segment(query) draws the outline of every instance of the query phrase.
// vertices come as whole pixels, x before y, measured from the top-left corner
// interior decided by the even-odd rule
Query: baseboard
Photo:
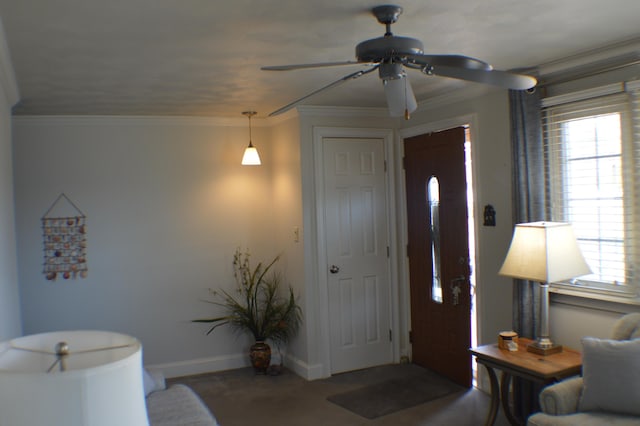
[[[149,370],[161,371],[166,378],[171,378],[215,372],[248,367],[250,366],[248,354],[244,353],[217,357],[203,358],[167,363],[144,365]],[[322,365],[318,364],[311,367],[303,361],[290,355],[285,353],[284,356],[285,360],[284,365],[298,375],[307,380],[314,380],[326,377],[323,373]]]
[[[167,363],[146,365],[145,367],[151,370],[158,370],[163,372],[165,377],[169,378],[193,375],[242,368],[250,366],[248,355],[244,353],[217,357],[203,358]]]
[[[291,370],[298,375],[308,380],[315,380],[320,379],[326,377],[323,372],[322,364],[317,364],[313,366],[309,365],[303,361],[288,354],[284,354],[285,362],[285,367]]]

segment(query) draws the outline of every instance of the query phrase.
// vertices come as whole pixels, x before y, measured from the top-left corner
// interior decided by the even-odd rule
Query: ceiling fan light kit
[[[411,113],[417,109],[417,102],[411,86],[408,80],[408,76],[400,63],[381,63],[378,69],[380,77],[383,83],[385,95],[390,116],[395,117],[404,117],[408,120]]]
[[[495,70],[487,63],[477,59],[461,55],[425,55],[422,41],[413,38],[396,36],[391,31],[391,25],[397,21],[403,10],[400,6],[390,5],[373,7],[372,12],[379,22],[387,27],[384,36],[363,41],[357,45],[355,51],[357,61],[331,62],[261,67],[262,70],[275,71],[282,71],[361,64],[371,67],[348,75],[294,101],[271,113],[270,116],[281,114],[321,91],[327,90],[350,80],[356,79],[377,69],[384,88],[390,115],[394,117],[404,115],[405,119],[418,107],[404,68],[415,69],[428,76],[441,76],[517,90],[528,90],[537,84],[535,77],[503,71]]]
[[[384,89],[389,112],[390,116],[395,117],[404,117],[408,119],[410,114],[417,109],[417,102],[407,76],[400,79],[393,79],[383,80]]]

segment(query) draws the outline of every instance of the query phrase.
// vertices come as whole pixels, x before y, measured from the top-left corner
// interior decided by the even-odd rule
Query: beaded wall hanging
[[[61,193],[42,217],[42,224],[44,248],[44,265],[43,272],[47,280],[54,281],[58,276],[66,279],[79,277],[83,278],[87,277],[86,240],[86,217],[82,212],[65,194]],[[61,201],[65,201],[73,210],[68,209],[72,214],[49,216]]]

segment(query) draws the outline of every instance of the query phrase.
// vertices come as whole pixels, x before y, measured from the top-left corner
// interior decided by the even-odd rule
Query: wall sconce
[[[244,165],[261,165],[261,161],[257,149],[253,146],[251,138],[251,118],[258,113],[254,111],[246,111],[241,113],[249,118],[249,133],[250,139],[248,147],[245,149],[241,164]]]

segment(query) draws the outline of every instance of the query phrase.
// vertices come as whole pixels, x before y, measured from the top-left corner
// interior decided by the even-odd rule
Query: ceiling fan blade
[[[349,80],[355,79],[378,69],[379,65],[376,65],[369,69],[361,70],[358,71],[345,76],[340,79],[333,82],[302,97],[269,114],[270,117],[278,115],[287,111],[295,106],[304,100],[311,97],[320,92],[337,86]]]
[[[447,66],[433,66],[432,70],[423,70],[427,74],[448,77],[475,82],[493,85],[509,89],[518,90],[525,90],[534,87],[537,83],[536,78],[527,75],[517,74],[505,71],[473,69]]]
[[[343,61],[339,62],[328,62],[320,63],[298,64],[285,65],[275,66],[267,66],[261,67],[261,70],[274,71],[286,71],[302,69],[317,68],[332,67],[336,66],[353,65],[361,65],[367,63],[363,63],[355,61]]]
[[[485,62],[471,57],[460,55],[422,55],[413,54],[411,55],[405,55],[408,61],[406,65],[411,68],[434,67],[442,66],[466,68],[466,69],[491,70],[492,66]]]

